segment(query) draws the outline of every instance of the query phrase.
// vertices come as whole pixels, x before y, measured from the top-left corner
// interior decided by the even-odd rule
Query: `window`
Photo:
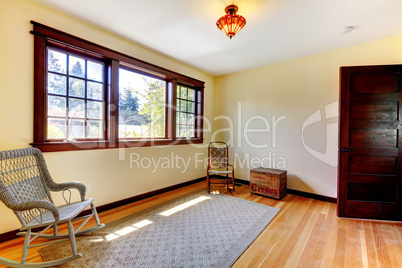
[[[195,90],[189,87],[178,85],[177,88],[177,101],[176,124],[176,137],[192,138],[195,137],[195,129],[196,107],[195,96],[196,98]]]
[[[104,66],[102,62],[96,62],[67,53],[48,48],[47,55],[47,140],[57,140],[102,139],[105,137],[104,132],[104,115],[105,111],[103,102],[105,85],[103,76],[104,72]]]
[[[44,151],[57,151],[168,145],[196,143],[203,143],[202,125],[203,121],[203,98],[204,82],[171,71],[145,62],[35,22],[31,22],[34,26],[34,66],[34,141],[32,145]]]

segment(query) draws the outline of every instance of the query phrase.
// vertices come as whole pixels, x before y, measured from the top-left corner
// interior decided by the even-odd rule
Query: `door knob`
[[[352,151],[347,149],[347,148],[343,148],[342,147],[341,152],[350,152]]]

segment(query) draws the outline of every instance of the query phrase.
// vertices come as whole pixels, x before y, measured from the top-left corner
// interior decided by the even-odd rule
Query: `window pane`
[[[70,77],[69,80],[69,96],[71,96],[83,98],[85,97],[85,80],[73,78]]]
[[[103,138],[103,125],[102,121],[88,120],[87,128],[88,138]]]
[[[136,138],[147,137],[146,135],[149,131],[148,123],[146,122],[142,116],[138,115],[134,115],[134,116],[127,117],[125,121],[119,121],[119,138]]]
[[[85,121],[83,120],[70,120],[69,123],[69,138],[73,139],[84,138],[85,136]]]
[[[66,107],[67,109],[66,102],[66,98],[64,97],[49,96],[48,99],[48,115],[51,116],[66,116]]]
[[[182,86],[181,91],[181,99],[187,99],[187,88],[183,88]]]
[[[187,117],[187,125],[189,125],[193,126],[194,124],[194,115],[192,114],[188,114]]]
[[[49,49],[48,52],[48,70],[54,72],[65,74],[66,74],[66,63],[67,55],[63,53],[62,53]]]
[[[188,102],[187,105],[187,112],[192,113],[194,112],[194,103],[192,102]]]
[[[186,118],[186,114],[184,113],[180,113],[180,124],[186,124],[186,120],[187,122]]]
[[[103,89],[103,85],[102,83],[88,82],[87,83],[87,98],[92,99],[99,100],[103,100],[103,92],[102,87]]]
[[[69,117],[80,118],[84,118],[85,116],[85,112],[84,114],[85,108],[85,101],[83,100],[73,99],[69,99]]]
[[[91,61],[87,61],[87,65],[88,71],[87,79],[89,79],[101,82],[103,81],[103,64],[96,63]]]
[[[119,75],[119,137],[137,138],[142,137],[165,137],[165,97],[166,85],[165,81],[153,78],[120,68]]]
[[[194,133],[193,126],[187,126],[187,131],[186,136],[187,138],[191,138],[194,137]]]
[[[70,55],[69,58],[69,75],[75,76],[78,77],[85,78],[85,60],[80,58],[75,57]]]
[[[47,138],[50,139],[66,139],[66,121],[63,119],[48,118],[47,134]]]
[[[180,135],[179,133],[180,137],[186,137],[186,126],[184,125],[180,125],[179,127]]]
[[[180,105],[180,111],[184,111],[185,112],[186,111],[187,101],[185,101],[181,100]]]
[[[194,100],[195,94],[194,96],[195,90],[191,89],[188,89],[188,95],[187,99],[193,101],[194,101]]]
[[[195,112],[196,90],[188,87],[177,85],[177,97],[180,99],[177,99],[176,124],[176,136],[182,138],[191,138],[195,137]]]
[[[48,73],[48,93],[62,95],[66,96],[66,76],[53,74],[52,73]]]
[[[89,118],[98,119],[102,119],[103,110],[102,106],[102,102],[90,101],[88,101],[87,104],[87,117]]]

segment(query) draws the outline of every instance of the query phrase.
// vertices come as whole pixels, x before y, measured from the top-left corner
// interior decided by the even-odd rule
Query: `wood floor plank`
[[[402,267],[402,249],[399,247],[398,249],[398,240],[395,231],[392,227],[392,224],[386,224],[380,226],[380,229],[385,241],[389,241],[389,243],[387,243],[386,248],[390,262],[391,263],[395,263],[396,267]],[[399,240],[399,242],[402,241],[402,240]]]
[[[292,264],[293,260],[291,257],[293,251],[299,251],[299,248],[301,248],[305,241],[301,240],[301,235],[306,227],[312,213],[312,210],[309,210],[310,204],[308,204],[309,199],[306,203],[300,202],[300,198],[297,203],[301,206],[299,210],[292,212],[295,216],[292,221],[293,223],[287,226],[291,227],[288,230],[284,240],[285,243],[281,243],[277,245],[283,247],[283,250],[280,252],[272,252],[271,255],[274,256],[274,264],[278,267],[285,267],[286,263]],[[278,236],[280,240],[283,234]]]
[[[364,231],[363,230],[359,230],[359,234],[361,247],[361,251],[362,267],[365,268],[369,268],[368,262],[367,249],[366,240],[364,235]]]
[[[315,247],[317,243],[318,238],[313,236],[313,231],[318,230],[317,226],[317,222],[320,216],[319,212],[322,208],[322,202],[315,201],[310,203],[316,205],[310,209],[312,215],[305,217],[308,217],[308,220],[300,234],[298,238],[294,249],[291,255],[290,255],[286,264],[287,267],[296,267],[298,263],[300,263],[303,254],[310,255],[310,252],[314,252]],[[310,260],[309,256],[306,256],[304,259]]]
[[[243,185],[236,188],[236,192],[230,193],[223,188],[215,187],[222,194],[226,194],[262,204],[280,208],[281,210],[268,226],[241,256],[233,266],[234,268],[305,267],[309,268],[320,267],[349,267],[353,268],[368,267],[383,267],[387,268],[402,267],[402,222],[375,221],[354,219],[338,218],[336,212],[336,204],[311,199],[294,195],[288,194],[280,200],[273,199],[258,195],[250,194],[249,186]],[[173,199],[199,189],[206,189],[206,182],[202,182],[191,185],[116,208],[99,214],[101,221],[106,224],[110,222]],[[0,244],[0,256],[16,260],[20,259],[22,249],[23,239],[17,238]],[[29,250],[28,257],[29,261],[38,262],[42,260],[36,247]],[[59,226],[60,232],[66,232],[66,226]],[[93,226],[95,223],[92,219],[89,223]]]
[[[375,249],[381,264],[384,263],[390,264],[391,262],[388,254],[387,247],[388,247],[390,243],[386,243],[385,237],[384,236],[385,234],[381,232],[381,224],[377,222],[372,223],[374,233],[375,243],[376,248]]]
[[[375,239],[374,232],[372,226],[372,222],[364,222],[364,228],[365,238],[367,250],[367,254],[369,267],[379,267],[380,263],[378,257],[375,243]]]
[[[337,239],[338,229],[336,228],[338,224],[338,220],[336,217],[336,211],[335,206],[331,206],[325,219],[325,223],[323,231],[325,233],[322,238],[323,255],[321,261],[321,268],[331,267],[334,262],[335,258]],[[326,235],[327,233],[327,237],[325,237]]]
[[[322,240],[326,238],[325,234],[326,233],[322,231],[325,219],[325,215],[321,213],[317,213],[317,219],[314,225],[311,229],[310,235],[305,239],[308,239],[298,263],[304,263],[312,261],[310,260],[315,260],[311,267],[320,267],[323,252],[322,249],[323,242]]]

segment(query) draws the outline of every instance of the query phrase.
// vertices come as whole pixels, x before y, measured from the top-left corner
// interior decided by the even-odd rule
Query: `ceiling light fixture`
[[[216,24],[219,29],[226,35],[231,39],[234,36],[244,27],[246,23],[246,19],[242,16],[236,14],[239,8],[235,5],[230,5],[225,8],[226,15],[225,15],[218,19],[217,23]]]

